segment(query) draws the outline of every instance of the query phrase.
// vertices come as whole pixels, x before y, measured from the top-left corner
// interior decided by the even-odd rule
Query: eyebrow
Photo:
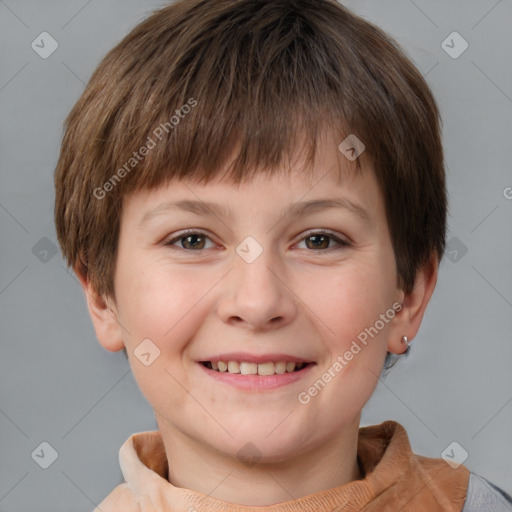
[[[227,206],[215,203],[205,201],[187,200],[182,200],[162,203],[152,210],[146,213],[139,223],[139,227],[158,215],[174,210],[178,210],[187,211],[199,215],[212,216],[214,215],[223,217],[230,220],[234,218],[233,212]],[[294,216],[301,216],[329,208],[343,208],[357,215],[366,221],[370,221],[370,215],[363,207],[347,199],[339,198],[331,199],[320,199],[304,202],[300,202],[292,204],[290,210]]]

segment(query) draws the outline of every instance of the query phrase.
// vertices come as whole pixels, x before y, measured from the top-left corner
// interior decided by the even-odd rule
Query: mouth
[[[284,353],[253,354],[245,352],[231,352],[233,353],[216,354],[196,361],[197,365],[202,371],[206,377],[223,386],[227,385],[243,391],[259,393],[273,390],[283,387],[287,387],[304,379],[312,372],[317,363],[311,360]]]
[[[312,362],[274,361],[259,362],[237,361],[232,360],[228,361],[218,360],[216,361],[199,361],[207,369],[220,373],[246,375],[270,376],[281,375],[303,371],[309,366],[316,364]]]

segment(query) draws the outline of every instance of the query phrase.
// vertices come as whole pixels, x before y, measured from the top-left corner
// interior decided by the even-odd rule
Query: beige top
[[[460,512],[464,506],[470,473],[466,467],[461,465],[454,469],[441,458],[428,458],[413,453],[405,429],[396,421],[386,421],[380,424],[359,428],[357,453],[363,479],[296,499],[269,506],[243,506],[215,499],[197,491],[176,487],[167,481],[168,471],[167,460],[162,438],[158,430],[133,434],[122,446],[119,453],[120,465],[125,480],[93,512],[207,512],[302,512],[347,511],[382,512]]]

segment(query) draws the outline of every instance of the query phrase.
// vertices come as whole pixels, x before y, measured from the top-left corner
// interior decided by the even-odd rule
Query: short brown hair
[[[65,122],[65,132],[55,175],[56,198],[55,217],[57,236],[67,262],[89,279],[94,290],[115,299],[113,281],[123,196],[139,190],[154,188],[173,178],[190,178],[207,183],[223,171],[234,184],[249,178],[254,171],[273,173],[304,140],[308,162],[313,162],[319,133],[326,128],[342,137],[354,133],[367,148],[355,164],[365,157],[372,162],[384,200],[396,262],[399,287],[411,292],[417,272],[435,251],[440,261],[445,249],[447,198],[438,108],[426,81],[394,41],[377,27],[357,16],[333,0],[180,0],[155,12],[137,26],[103,58]],[[235,150],[235,156],[227,172],[223,167]],[[147,148],[142,159],[138,149]]]

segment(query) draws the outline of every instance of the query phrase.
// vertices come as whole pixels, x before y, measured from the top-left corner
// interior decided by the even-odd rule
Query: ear
[[[92,287],[90,281],[78,265],[74,269],[86,296],[87,304],[97,338],[101,345],[107,350],[115,352],[123,349],[125,345],[122,335],[122,329],[119,323],[116,307],[113,300],[99,295]]]
[[[406,336],[410,342],[416,335],[419,329],[426,309],[436,285],[439,265],[437,254],[433,253],[428,261],[417,273],[413,289],[409,294],[401,290],[402,301],[401,299],[402,309],[395,316],[391,324],[390,332],[388,340],[388,351],[397,354],[405,352],[406,348],[406,344],[401,341],[403,336]]]

